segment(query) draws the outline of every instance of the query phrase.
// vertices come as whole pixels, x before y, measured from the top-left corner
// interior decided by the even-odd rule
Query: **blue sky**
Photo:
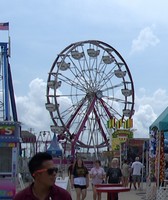
[[[168,2],[165,0],[158,1],[146,0],[87,0],[83,1],[79,0],[64,0],[60,1],[50,0],[46,1],[42,0],[31,0],[27,1],[19,0],[1,0],[0,13],[0,22],[10,22],[11,54],[10,62],[11,66],[19,120],[28,128],[33,128],[36,133],[43,130],[48,130],[51,123],[49,115],[45,108],[46,96],[46,83],[51,66],[54,60],[60,52],[67,46],[72,43],[84,40],[100,40],[114,47],[123,57],[130,69],[134,83],[135,91],[135,112],[134,119],[135,137],[148,137],[148,128],[162,111],[167,107],[168,103],[167,78],[168,36],[168,14],[167,10],[168,6]],[[3,40],[5,38],[4,34],[8,34],[1,31],[0,36]]]

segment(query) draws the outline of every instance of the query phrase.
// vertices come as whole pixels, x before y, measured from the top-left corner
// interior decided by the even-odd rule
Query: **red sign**
[[[0,136],[10,136],[14,135],[15,127],[16,126],[11,126],[3,125],[5,126],[0,126]]]
[[[144,143],[145,140],[143,139],[129,139],[128,142],[129,145],[132,146],[138,146],[136,147],[141,146],[142,147]]]
[[[118,150],[113,150],[113,157],[115,157],[119,158],[120,156],[120,151]]]

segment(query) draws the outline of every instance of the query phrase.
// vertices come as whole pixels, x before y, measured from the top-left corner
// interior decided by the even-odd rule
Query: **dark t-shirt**
[[[73,173],[74,178],[79,177],[87,177],[85,176],[89,173],[88,172],[87,168],[83,166],[84,167],[78,167],[74,168]]]
[[[59,187],[55,185],[54,184],[51,188],[51,190],[48,197],[47,196],[46,200],[51,200],[49,199],[56,200],[62,199],[65,200],[72,200],[71,196],[70,195],[67,191],[62,188]],[[16,195],[13,200],[39,200],[33,195],[32,188],[33,184],[32,184],[26,188],[18,193]]]
[[[109,168],[107,172],[107,175],[106,175],[108,178],[108,183],[120,183],[120,178],[122,177],[122,173],[120,168]]]

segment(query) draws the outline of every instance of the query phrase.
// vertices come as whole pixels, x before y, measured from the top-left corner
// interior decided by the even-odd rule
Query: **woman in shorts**
[[[81,196],[82,196],[82,200],[83,200],[86,198],[87,190],[88,186],[89,188],[89,177],[88,173],[89,174],[87,169],[84,165],[83,160],[81,158],[77,158],[76,162],[75,160],[73,171],[71,177],[71,185],[72,189],[74,186],[76,193],[76,200],[81,200]]]
[[[93,196],[93,200],[101,200],[101,193],[97,193],[95,185],[100,184],[102,184],[105,177],[105,172],[103,168],[102,169],[100,160],[96,160],[95,162],[95,166],[91,169],[90,174],[90,178],[92,178],[92,182]]]
[[[127,160],[124,160],[122,167],[122,174],[123,178],[122,176],[122,182],[124,187],[128,187],[129,180],[130,174],[130,169],[131,169],[129,165]]]

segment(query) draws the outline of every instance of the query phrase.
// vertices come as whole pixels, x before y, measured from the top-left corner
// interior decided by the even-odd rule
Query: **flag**
[[[115,119],[114,117],[111,121],[112,128],[113,127],[115,127]]]
[[[128,124],[129,128],[132,128],[133,126],[133,119],[128,119]]]
[[[127,119],[124,123],[124,128],[132,128],[133,126],[133,119]]]
[[[111,119],[107,121],[107,126],[108,128],[112,128],[111,121]]]
[[[124,121],[124,127],[126,130],[127,126],[127,121],[128,120]]]
[[[117,124],[115,124],[117,129],[119,129],[122,125],[123,121],[122,123],[122,119],[119,120],[115,123]]]
[[[108,128],[112,128],[115,127],[115,118],[113,118],[107,121],[107,126]]]
[[[0,30],[9,30],[9,22],[5,23],[0,23]]]

